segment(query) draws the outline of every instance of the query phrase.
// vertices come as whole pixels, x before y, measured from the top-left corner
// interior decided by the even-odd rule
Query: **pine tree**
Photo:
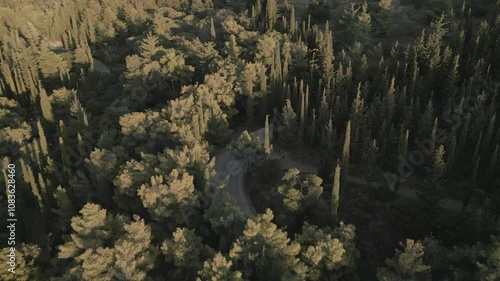
[[[400,160],[402,160],[406,159],[408,151],[409,131],[410,130],[401,130],[399,138],[398,149],[398,156]]]
[[[266,9],[267,29],[269,30],[273,30],[276,22],[277,14],[277,5],[276,0],[267,0],[266,3]]]
[[[423,137],[427,137],[431,135],[434,119],[434,108],[433,103],[431,98],[427,104],[426,110],[425,111],[420,118],[420,120],[418,124],[418,132],[419,136]]]
[[[366,169],[366,175],[369,180],[373,179],[376,176],[378,168],[379,150],[378,146],[377,145],[376,139],[373,139],[369,146],[367,147],[365,152],[363,154],[363,164]]]
[[[285,275],[287,271],[291,272],[301,280],[305,279],[306,268],[303,264],[297,257],[300,251],[300,245],[294,241],[290,241],[287,232],[280,229],[272,222],[274,215],[270,209],[266,209],[265,213],[248,220],[242,236],[237,239],[230,251],[229,255],[234,261],[245,260],[253,261],[257,268],[263,275],[264,280],[278,280]],[[274,271],[269,269],[270,265],[274,265]]]
[[[211,256],[213,251],[211,248],[203,244],[201,238],[192,230],[185,228],[177,228],[175,232],[172,234],[172,238],[164,241],[161,247],[161,249],[165,257],[166,263],[173,263],[176,267],[187,268],[193,270],[201,270],[203,266],[202,261]]]
[[[379,0],[378,2],[378,6],[380,10],[380,20],[383,26],[385,34],[390,34],[392,30],[392,20],[393,16],[392,11],[394,6],[392,0]]]
[[[446,168],[446,163],[444,160],[445,150],[443,145],[440,145],[435,151],[433,157],[433,163],[430,169],[428,169],[429,177],[430,177],[431,185],[435,187],[436,188],[440,188],[442,183],[442,179],[445,174]]]
[[[287,99],[281,115],[281,120],[280,124],[278,128],[280,140],[284,142],[291,144],[295,143],[297,139],[299,131],[299,125],[298,118],[295,112],[292,107],[290,99]]]
[[[424,248],[421,242],[407,239],[405,245],[401,244],[404,248],[404,251],[396,250],[393,259],[387,259],[383,268],[379,268],[376,275],[379,281],[398,280],[431,280],[430,275],[430,267],[424,263]]]
[[[344,271],[345,267],[348,267],[349,259],[352,254],[344,243],[344,237],[339,237],[314,225],[305,222],[300,233],[295,235],[295,240],[301,244],[301,258],[308,268],[307,276],[307,280],[320,280],[324,273],[330,271],[335,270]]]
[[[297,30],[297,24],[295,12],[295,8],[292,4],[290,14],[290,30],[289,32],[292,37],[296,34]]]
[[[151,242],[152,236],[151,227],[145,224],[143,219],[140,219],[138,215],[134,215],[134,221],[123,226],[125,233],[120,239],[116,241],[114,249],[116,262],[114,263],[115,277],[119,280],[145,280],[147,277],[147,272],[154,268],[156,258],[159,251]]]
[[[347,186],[348,169],[349,165],[350,150],[351,140],[351,121],[348,121],[346,128],[344,141],[342,159],[342,170],[341,183],[344,188]]]
[[[31,187],[31,191],[36,200],[37,200],[39,209],[41,214],[43,214],[44,210],[44,204],[42,196],[40,193],[32,168],[28,166],[27,168],[28,178],[28,183],[29,181]]]
[[[238,47],[238,42],[236,42],[236,36],[233,35],[235,34],[231,34],[230,36],[229,34],[229,41],[224,42],[224,48],[222,48],[222,53],[226,55],[229,58],[234,61],[236,61],[240,55],[241,51],[239,45]]]
[[[50,103],[49,99],[45,90],[41,85],[39,89],[40,101],[40,105],[44,119],[49,122],[53,122],[54,120],[53,112],[52,111],[52,107]]]
[[[282,184],[277,189],[283,198],[283,204],[287,212],[294,213],[299,212],[303,212],[309,205],[317,202],[323,192],[322,182],[321,178],[313,174],[305,175],[301,175],[299,170],[294,168],[286,171],[282,179]]]
[[[270,134],[269,121],[269,115],[266,115],[265,123],[265,127],[264,144],[264,151],[266,155],[266,156],[268,160],[272,152],[272,146],[270,143],[270,139],[269,132]]]
[[[337,163],[337,165],[335,169],[335,172],[333,186],[332,192],[331,207],[332,208],[331,215],[335,223],[338,219],[339,196],[340,194],[340,182],[341,168],[339,163]]]
[[[333,41],[333,37],[332,33],[329,29],[329,22],[327,21],[325,25],[325,30],[320,33],[319,42],[319,48],[320,64],[322,76],[322,80],[326,82],[327,88],[329,88],[332,80],[334,76],[334,63],[333,65],[334,58]]]
[[[39,140],[42,153],[46,156],[48,156],[49,151],[48,150],[48,145],[45,134],[44,129],[39,119],[38,119],[37,123],[37,127],[39,136]]]
[[[180,173],[177,169],[173,169],[167,177],[159,176],[152,176],[149,184],[143,184],[137,193],[141,200],[144,206],[149,212],[153,218],[163,221],[167,219],[172,221],[177,224],[186,223],[188,218],[184,217],[183,214],[184,213],[194,206],[196,198],[194,191],[193,176],[186,173]]]
[[[299,132],[299,140],[298,138],[299,143],[302,143],[304,138],[305,126],[306,125],[305,122],[305,96],[303,92],[304,91],[300,91],[300,100],[301,98],[300,105],[300,113]]]
[[[210,19],[210,36],[212,41],[216,41],[217,37],[216,39],[216,31],[215,29],[213,17],[211,18]]]
[[[16,265],[14,273],[10,271],[11,267],[9,266],[11,251],[12,247],[7,247],[0,249],[0,279],[6,281],[19,281],[42,280],[46,279],[45,274],[42,273],[42,260],[43,262],[42,250],[39,246],[32,244],[19,243],[16,247],[16,252],[15,250],[16,257],[15,261]]]
[[[196,281],[215,280],[238,281],[243,281],[241,272],[236,270],[236,271],[231,269],[233,264],[231,260],[227,260],[220,252],[217,252],[214,257],[204,262],[202,270],[198,271],[198,276]]]
[[[52,212],[59,216],[59,223],[63,231],[69,230],[70,228],[71,219],[75,213],[73,205],[68,195],[66,190],[60,186],[58,186],[53,194],[53,196],[56,202],[57,208],[52,208]]]
[[[253,122],[254,112],[255,94],[253,89],[255,82],[257,78],[257,73],[256,68],[254,64],[246,64],[244,69],[241,75],[242,92],[247,98],[246,111],[247,119],[247,123],[250,124]]]

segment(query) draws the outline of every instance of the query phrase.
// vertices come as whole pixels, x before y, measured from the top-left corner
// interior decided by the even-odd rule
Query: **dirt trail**
[[[256,214],[251,202],[246,193],[244,187],[244,182],[243,178],[244,172],[244,165],[241,161],[237,160],[231,155],[230,151],[226,148],[217,155],[216,159],[215,168],[217,173],[216,178],[221,181],[226,178],[228,179],[223,188],[217,191],[216,197],[220,197],[225,192],[229,193],[235,199],[237,203],[247,215],[252,216]],[[318,173],[318,167],[297,161],[290,152],[284,151],[281,153],[273,151],[270,158],[279,160],[282,169],[289,169],[296,168],[304,173]],[[363,178],[357,177],[351,175],[347,177],[349,182],[374,188],[389,188],[387,184],[382,182],[370,182]],[[442,201],[441,205],[444,209],[455,212],[460,212],[462,209],[462,202],[448,198]],[[402,184],[397,192],[397,195],[411,199],[417,199],[417,193],[418,191]],[[264,139],[264,128],[252,132],[262,140]],[[270,141],[273,138],[272,131],[273,124],[270,127]]]

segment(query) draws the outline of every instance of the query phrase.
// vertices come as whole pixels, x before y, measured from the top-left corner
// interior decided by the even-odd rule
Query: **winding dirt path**
[[[223,188],[218,190],[214,196],[221,197],[223,193],[227,192],[235,199],[237,203],[247,215],[252,216],[256,214],[251,202],[246,193],[244,187],[244,182],[243,178],[244,172],[244,164],[233,157],[227,148],[217,155],[215,166],[217,180],[222,181],[226,180]],[[318,167],[297,161],[290,152],[286,151],[280,154],[274,150],[270,158],[279,160],[282,169],[289,169],[296,168],[303,173],[318,173]],[[347,177],[349,182],[374,188],[389,188],[388,183],[378,182],[370,182],[363,178],[357,177],[351,175]],[[448,198],[441,201],[441,206],[445,209],[454,212],[459,212],[463,209],[460,201]],[[400,196],[412,199],[417,199],[417,190],[407,187],[402,183],[397,193]],[[262,140],[264,139],[264,128],[251,132]],[[272,124],[270,127],[270,140],[272,140]]]

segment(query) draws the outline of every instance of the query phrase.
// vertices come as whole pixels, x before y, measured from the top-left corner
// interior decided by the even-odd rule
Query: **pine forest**
[[[500,0],[24,0],[0,0],[0,257],[0,280],[8,281],[500,281]]]

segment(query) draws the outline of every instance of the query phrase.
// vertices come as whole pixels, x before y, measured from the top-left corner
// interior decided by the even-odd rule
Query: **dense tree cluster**
[[[344,196],[353,190],[352,175],[361,175],[374,185],[385,178],[396,195],[402,185],[415,182],[421,233],[409,238],[371,275],[378,280],[496,280],[500,279],[498,218],[500,214],[500,124],[498,120],[500,68],[500,2],[489,1],[490,12],[482,18],[474,15],[467,0],[460,6],[451,5],[431,19],[429,28],[396,42],[399,1],[382,0],[340,5],[334,1],[312,0],[305,15],[289,1],[265,0],[205,0],[23,1],[0,0],[0,150],[3,184],[8,183],[7,163],[16,163],[16,196],[18,213],[16,274],[10,274],[6,269],[7,244],[2,242],[0,280],[158,280],[162,277],[173,280],[360,280],[362,273],[356,227],[344,213]],[[225,147],[252,172],[269,171],[278,146],[288,149],[314,151],[320,158],[319,175],[301,173],[298,168],[275,173],[277,184],[268,191],[273,201],[261,214],[247,215],[235,199],[221,190],[224,182],[216,181],[216,161],[219,150]],[[441,242],[429,235],[440,228],[439,222],[448,198],[459,199],[465,208],[457,217],[478,232]],[[250,132],[256,126],[265,126],[263,139]],[[2,189],[0,202],[6,206],[9,190]]]

